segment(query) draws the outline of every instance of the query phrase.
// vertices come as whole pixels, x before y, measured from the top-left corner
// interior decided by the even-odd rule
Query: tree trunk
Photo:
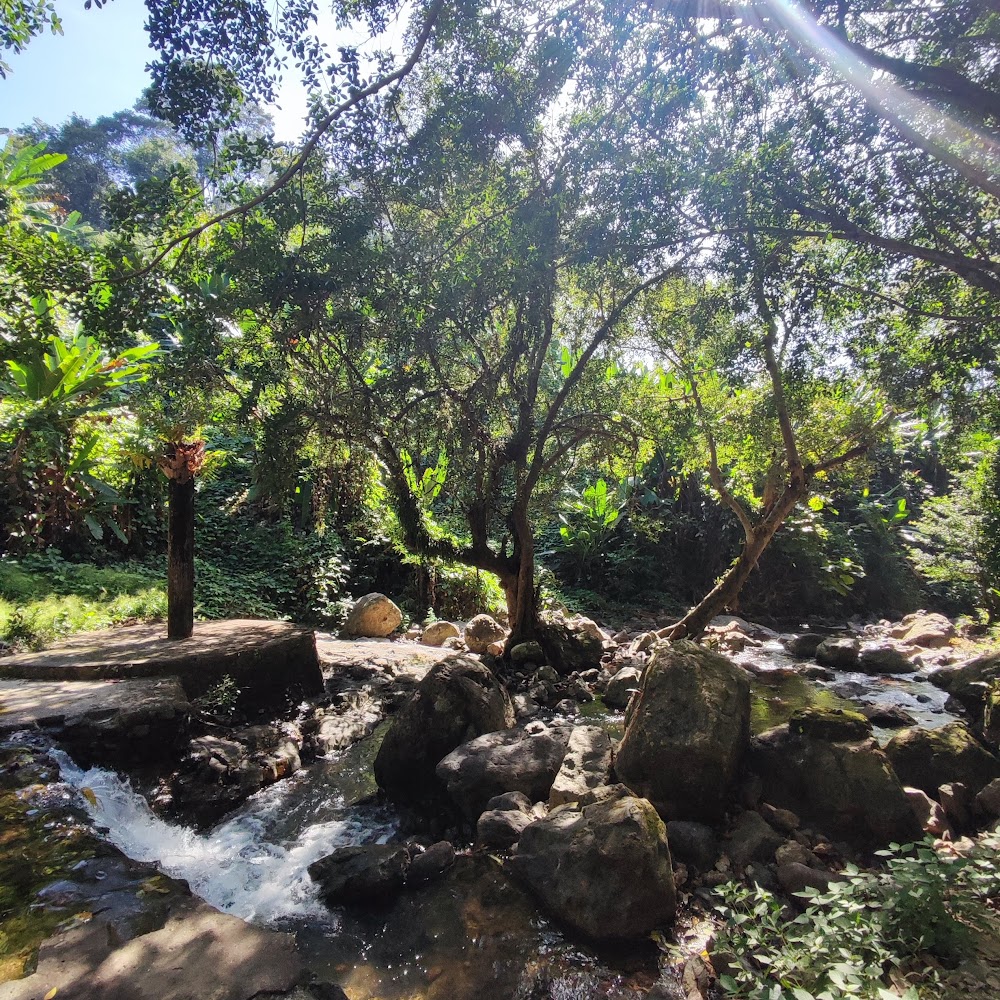
[[[519,643],[532,639],[537,635],[538,613],[534,584],[534,539],[526,510],[519,505],[512,513],[511,521],[514,537],[513,553],[518,572],[502,579],[508,611],[510,634],[507,644],[508,650]]]
[[[171,479],[169,483],[168,516],[168,565],[167,572],[168,614],[167,637],[172,640],[186,639],[192,636],[194,619],[194,584],[195,580],[194,557],[194,509],[195,481],[193,477],[183,481]]]

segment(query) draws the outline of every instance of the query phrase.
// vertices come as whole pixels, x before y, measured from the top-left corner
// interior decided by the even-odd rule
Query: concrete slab
[[[42,651],[0,658],[0,677],[48,681],[113,679],[178,676],[188,697],[197,697],[228,674],[242,691],[244,704],[259,704],[285,694],[301,696],[321,692],[322,680],[312,631],[288,623],[259,619],[239,619],[196,623],[191,639],[168,641],[164,624],[143,625],[75,635]]]

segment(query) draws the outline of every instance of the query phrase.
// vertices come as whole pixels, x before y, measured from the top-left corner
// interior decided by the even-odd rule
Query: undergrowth
[[[893,845],[878,854],[886,858],[886,869],[868,873],[848,864],[840,881],[831,883],[826,891],[808,889],[798,894],[808,903],[804,912],[789,920],[781,900],[762,888],[729,883],[718,888],[723,902],[717,907],[725,922],[716,945],[718,980],[726,995],[754,1000],[840,1000],[843,996],[870,1000],[918,1000],[940,996],[940,967],[952,966],[974,949],[976,934],[1000,932],[988,903],[1000,897],[1000,880],[997,869],[1000,833],[984,834],[969,853],[962,855],[936,850],[931,839],[919,844]]]

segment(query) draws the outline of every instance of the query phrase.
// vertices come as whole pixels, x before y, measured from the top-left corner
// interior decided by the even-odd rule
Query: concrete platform
[[[177,677],[189,699],[199,696],[228,674],[241,690],[241,704],[249,707],[264,704],[276,697],[300,697],[322,691],[322,679],[313,632],[289,623],[258,619],[239,619],[196,623],[191,639],[174,641],[167,640],[165,625],[143,625],[75,635],[41,652],[22,654],[0,659],[0,678],[40,681],[84,681],[162,677]]]

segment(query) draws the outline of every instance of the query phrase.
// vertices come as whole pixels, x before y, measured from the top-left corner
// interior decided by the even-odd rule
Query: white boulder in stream
[[[650,802],[632,794],[623,785],[603,786],[576,802],[561,806],[522,830],[516,851],[505,863],[505,869],[531,892],[554,918],[591,940],[618,941],[640,938],[673,921],[677,901],[665,826]]]

